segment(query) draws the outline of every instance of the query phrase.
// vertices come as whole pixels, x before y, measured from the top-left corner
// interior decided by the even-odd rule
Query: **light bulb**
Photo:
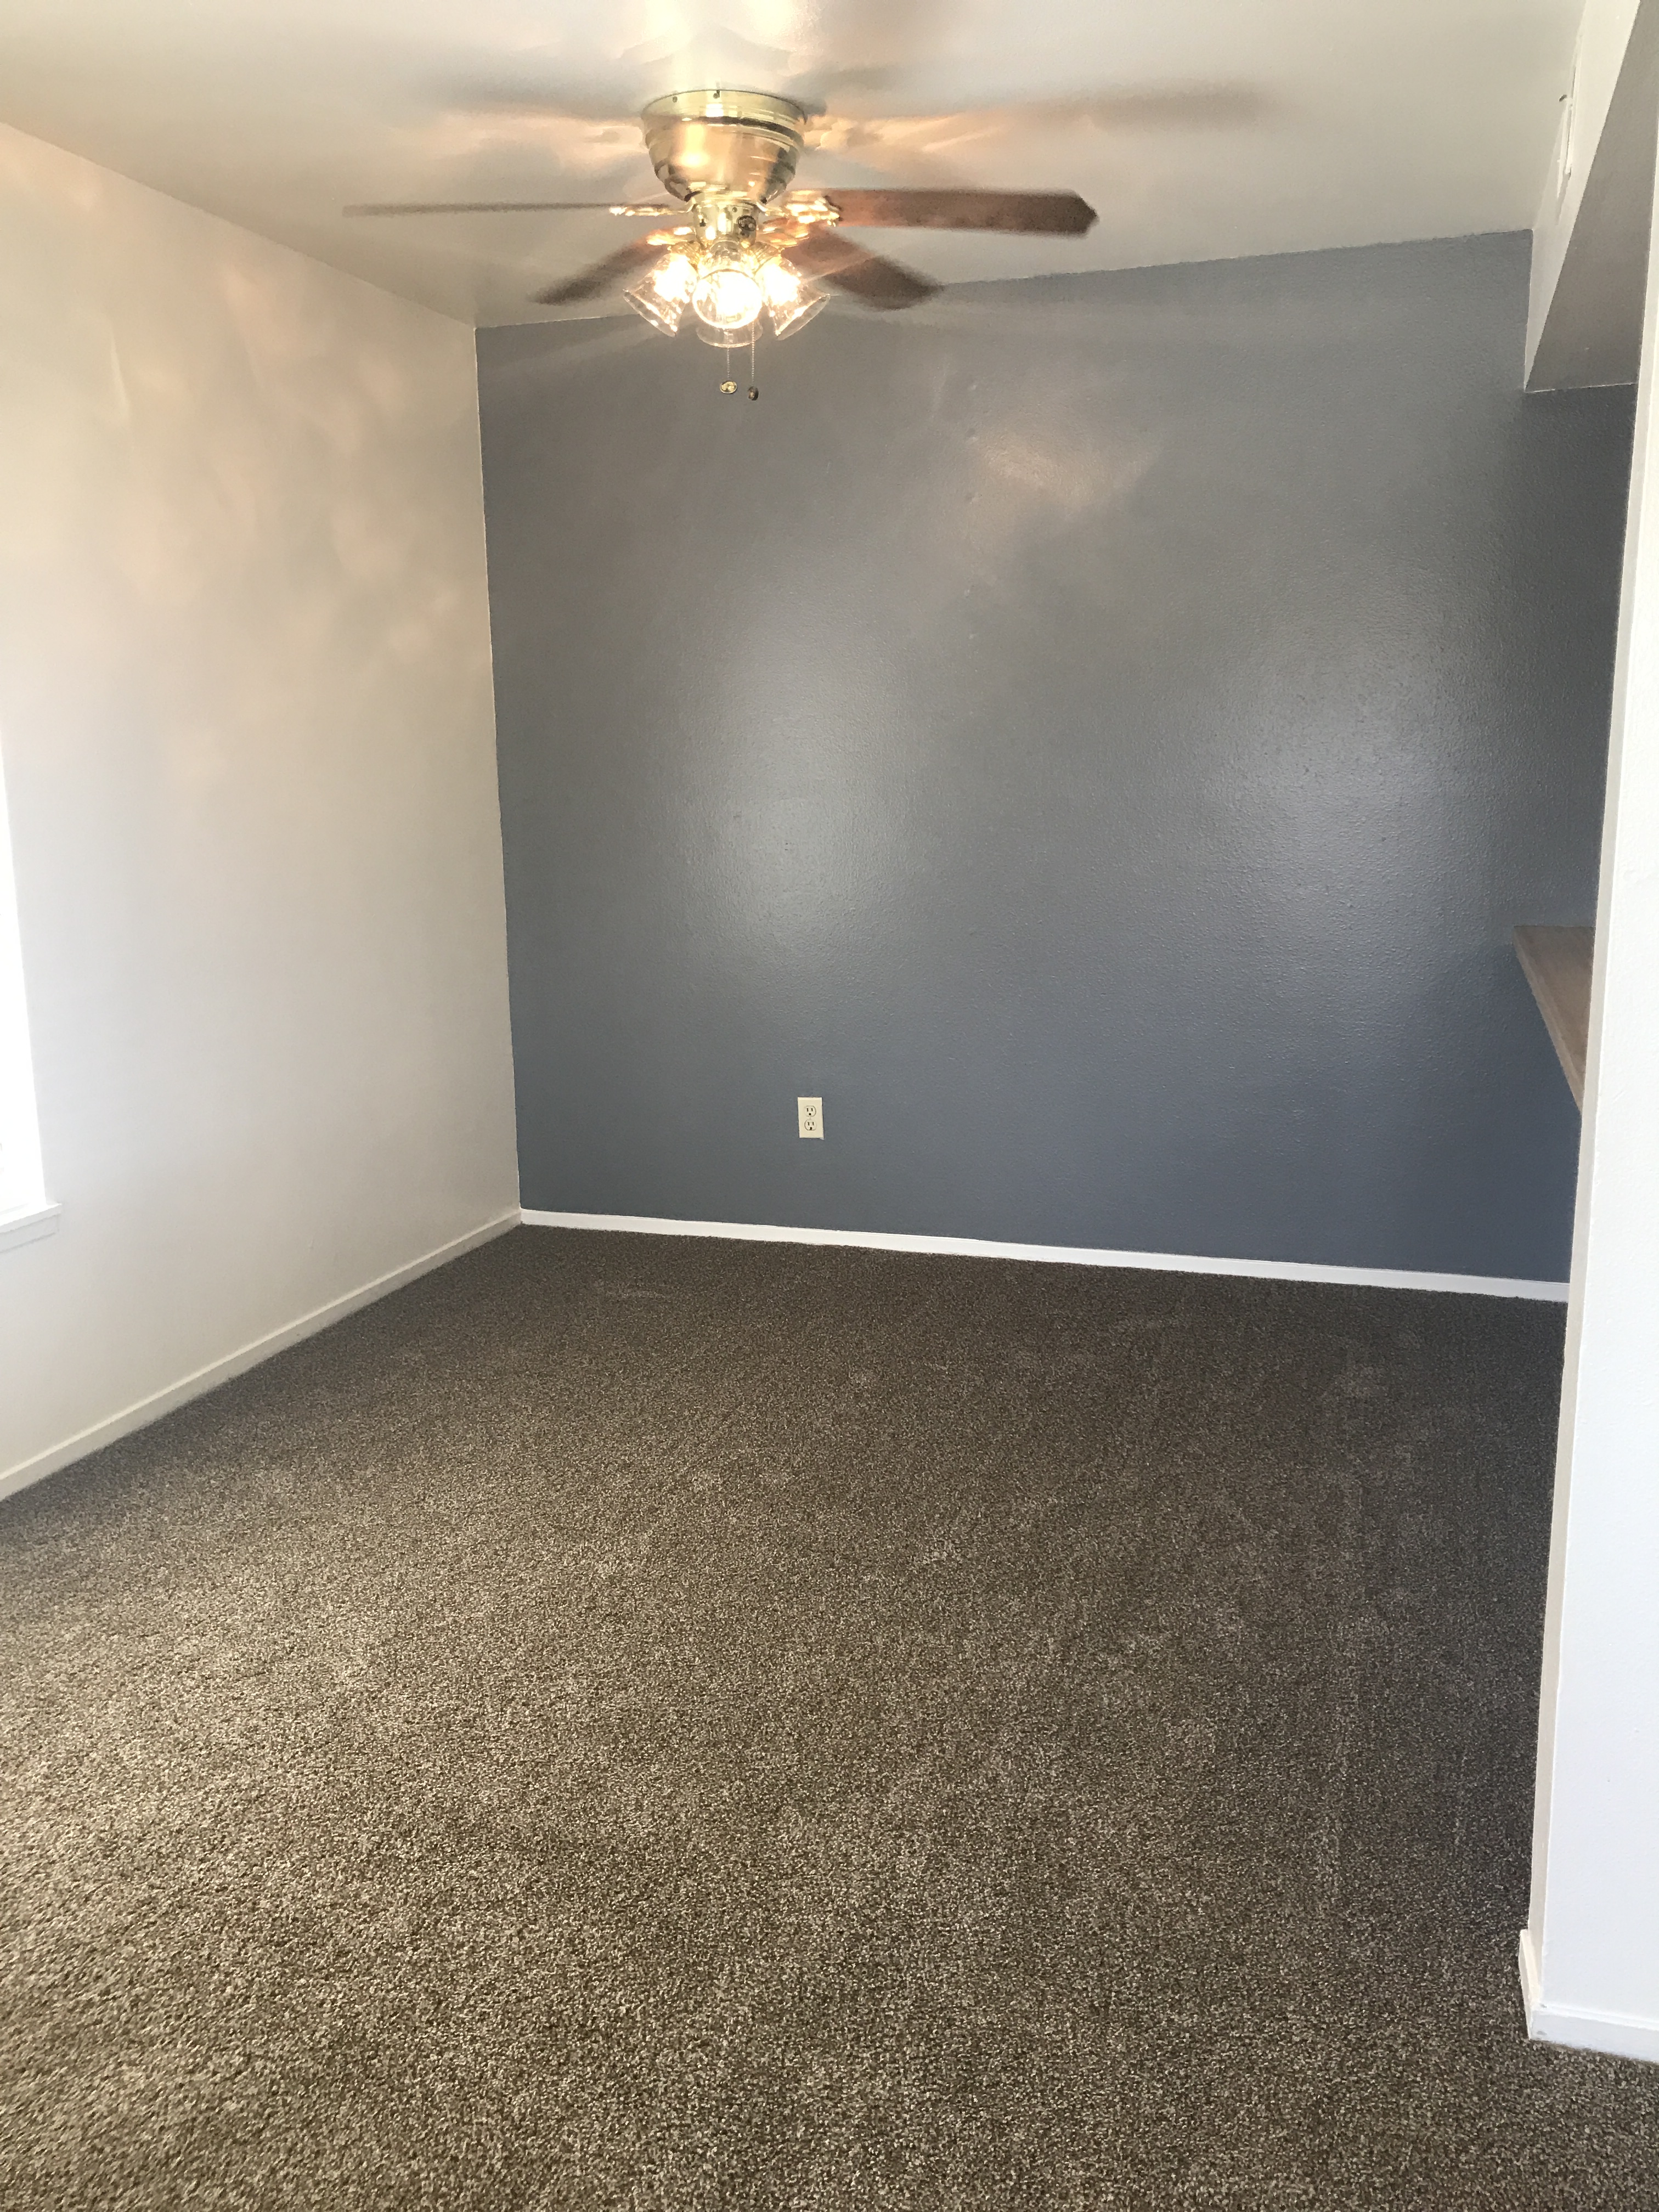
[[[761,273],[761,281],[768,307],[775,312],[785,310],[794,303],[800,293],[801,283],[798,274],[780,258],[767,263]]]
[[[760,282],[747,269],[729,264],[708,269],[701,277],[692,295],[691,304],[698,319],[719,331],[745,329],[757,319],[765,300]]]

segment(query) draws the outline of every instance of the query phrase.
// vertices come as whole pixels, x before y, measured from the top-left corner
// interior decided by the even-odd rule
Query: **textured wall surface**
[[[0,1480],[106,1420],[500,1215],[517,1197],[473,349],[470,331],[12,131],[0,131],[0,712],[47,1192],[64,1209],[54,1237],[0,1254]]]
[[[905,318],[831,314],[762,359],[762,401],[722,400],[708,350],[610,322],[486,331],[479,342],[523,1200],[528,1206],[836,1226],[1536,1278],[1565,1275],[1577,1117],[1509,946],[1514,921],[1584,921],[1592,910],[1630,422],[1628,394],[1521,395],[1528,246],[1504,237],[972,289]],[[797,1094],[823,1094],[827,1141],[797,1139]]]

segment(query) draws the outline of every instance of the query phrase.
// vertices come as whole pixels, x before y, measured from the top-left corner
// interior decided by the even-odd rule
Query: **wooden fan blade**
[[[603,211],[627,216],[654,219],[664,216],[684,214],[680,204],[651,204],[609,201],[582,203],[560,202],[420,203],[367,204],[347,206],[341,212],[352,216],[563,211]]]
[[[660,257],[664,247],[650,240],[635,240],[574,275],[535,295],[537,305],[558,306],[595,298],[625,283]]]
[[[1097,221],[1096,212],[1074,192],[1027,192],[965,189],[847,189],[830,187],[815,195],[836,208],[842,223],[854,227],[905,227],[1059,235],[1081,235]]]
[[[787,248],[789,264],[882,309],[905,309],[931,296],[941,289],[938,284],[888,258],[873,254],[828,226],[812,226],[803,239]]]

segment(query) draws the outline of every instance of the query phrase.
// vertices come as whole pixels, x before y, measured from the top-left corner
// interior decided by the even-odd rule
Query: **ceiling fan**
[[[908,188],[791,190],[809,112],[781,94],[713,88],[674,93],[650,102],[641,118],[649,156],[671,203],[499,202],[378,204],[346,210],[359,216],[560,211],[605,208],[614,216],[652,223],[647,234],[536,296],[538,304],[556,306],[592,299],[620,287],[628,303],[657,329],[674,335],[690,309],[700,337],[724,349],[751,345],[763,315],[780,339],[803,327],[827,302],[831,287],[881,310],[908,308],[939,290],[936,283],[841,235],[842,227],[933,228],[1059,235],[1082,235],[1096,222],[1095,211],[1073,192]]]

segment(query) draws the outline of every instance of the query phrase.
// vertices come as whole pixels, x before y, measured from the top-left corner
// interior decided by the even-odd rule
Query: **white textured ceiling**
[[[713,9],[636,0],[602,7],[574,0],[6,0],[0,15],[0,118],[469,321],[534,319],[528,295],[619,243],[623,227],[605,215],[362,221],[341,215],[346,203],[379,199],[639,195],[654,186],[632,118],[649,97],[708,82],[783,91],[824,112],[802,181],[940,183],[1077,189],[1100,211],[1098,226],[1083,240],[872,234],[868,241],[946,281],[1174,261],[1530,226],[1566,86],[1580,0],[724,0]]]

